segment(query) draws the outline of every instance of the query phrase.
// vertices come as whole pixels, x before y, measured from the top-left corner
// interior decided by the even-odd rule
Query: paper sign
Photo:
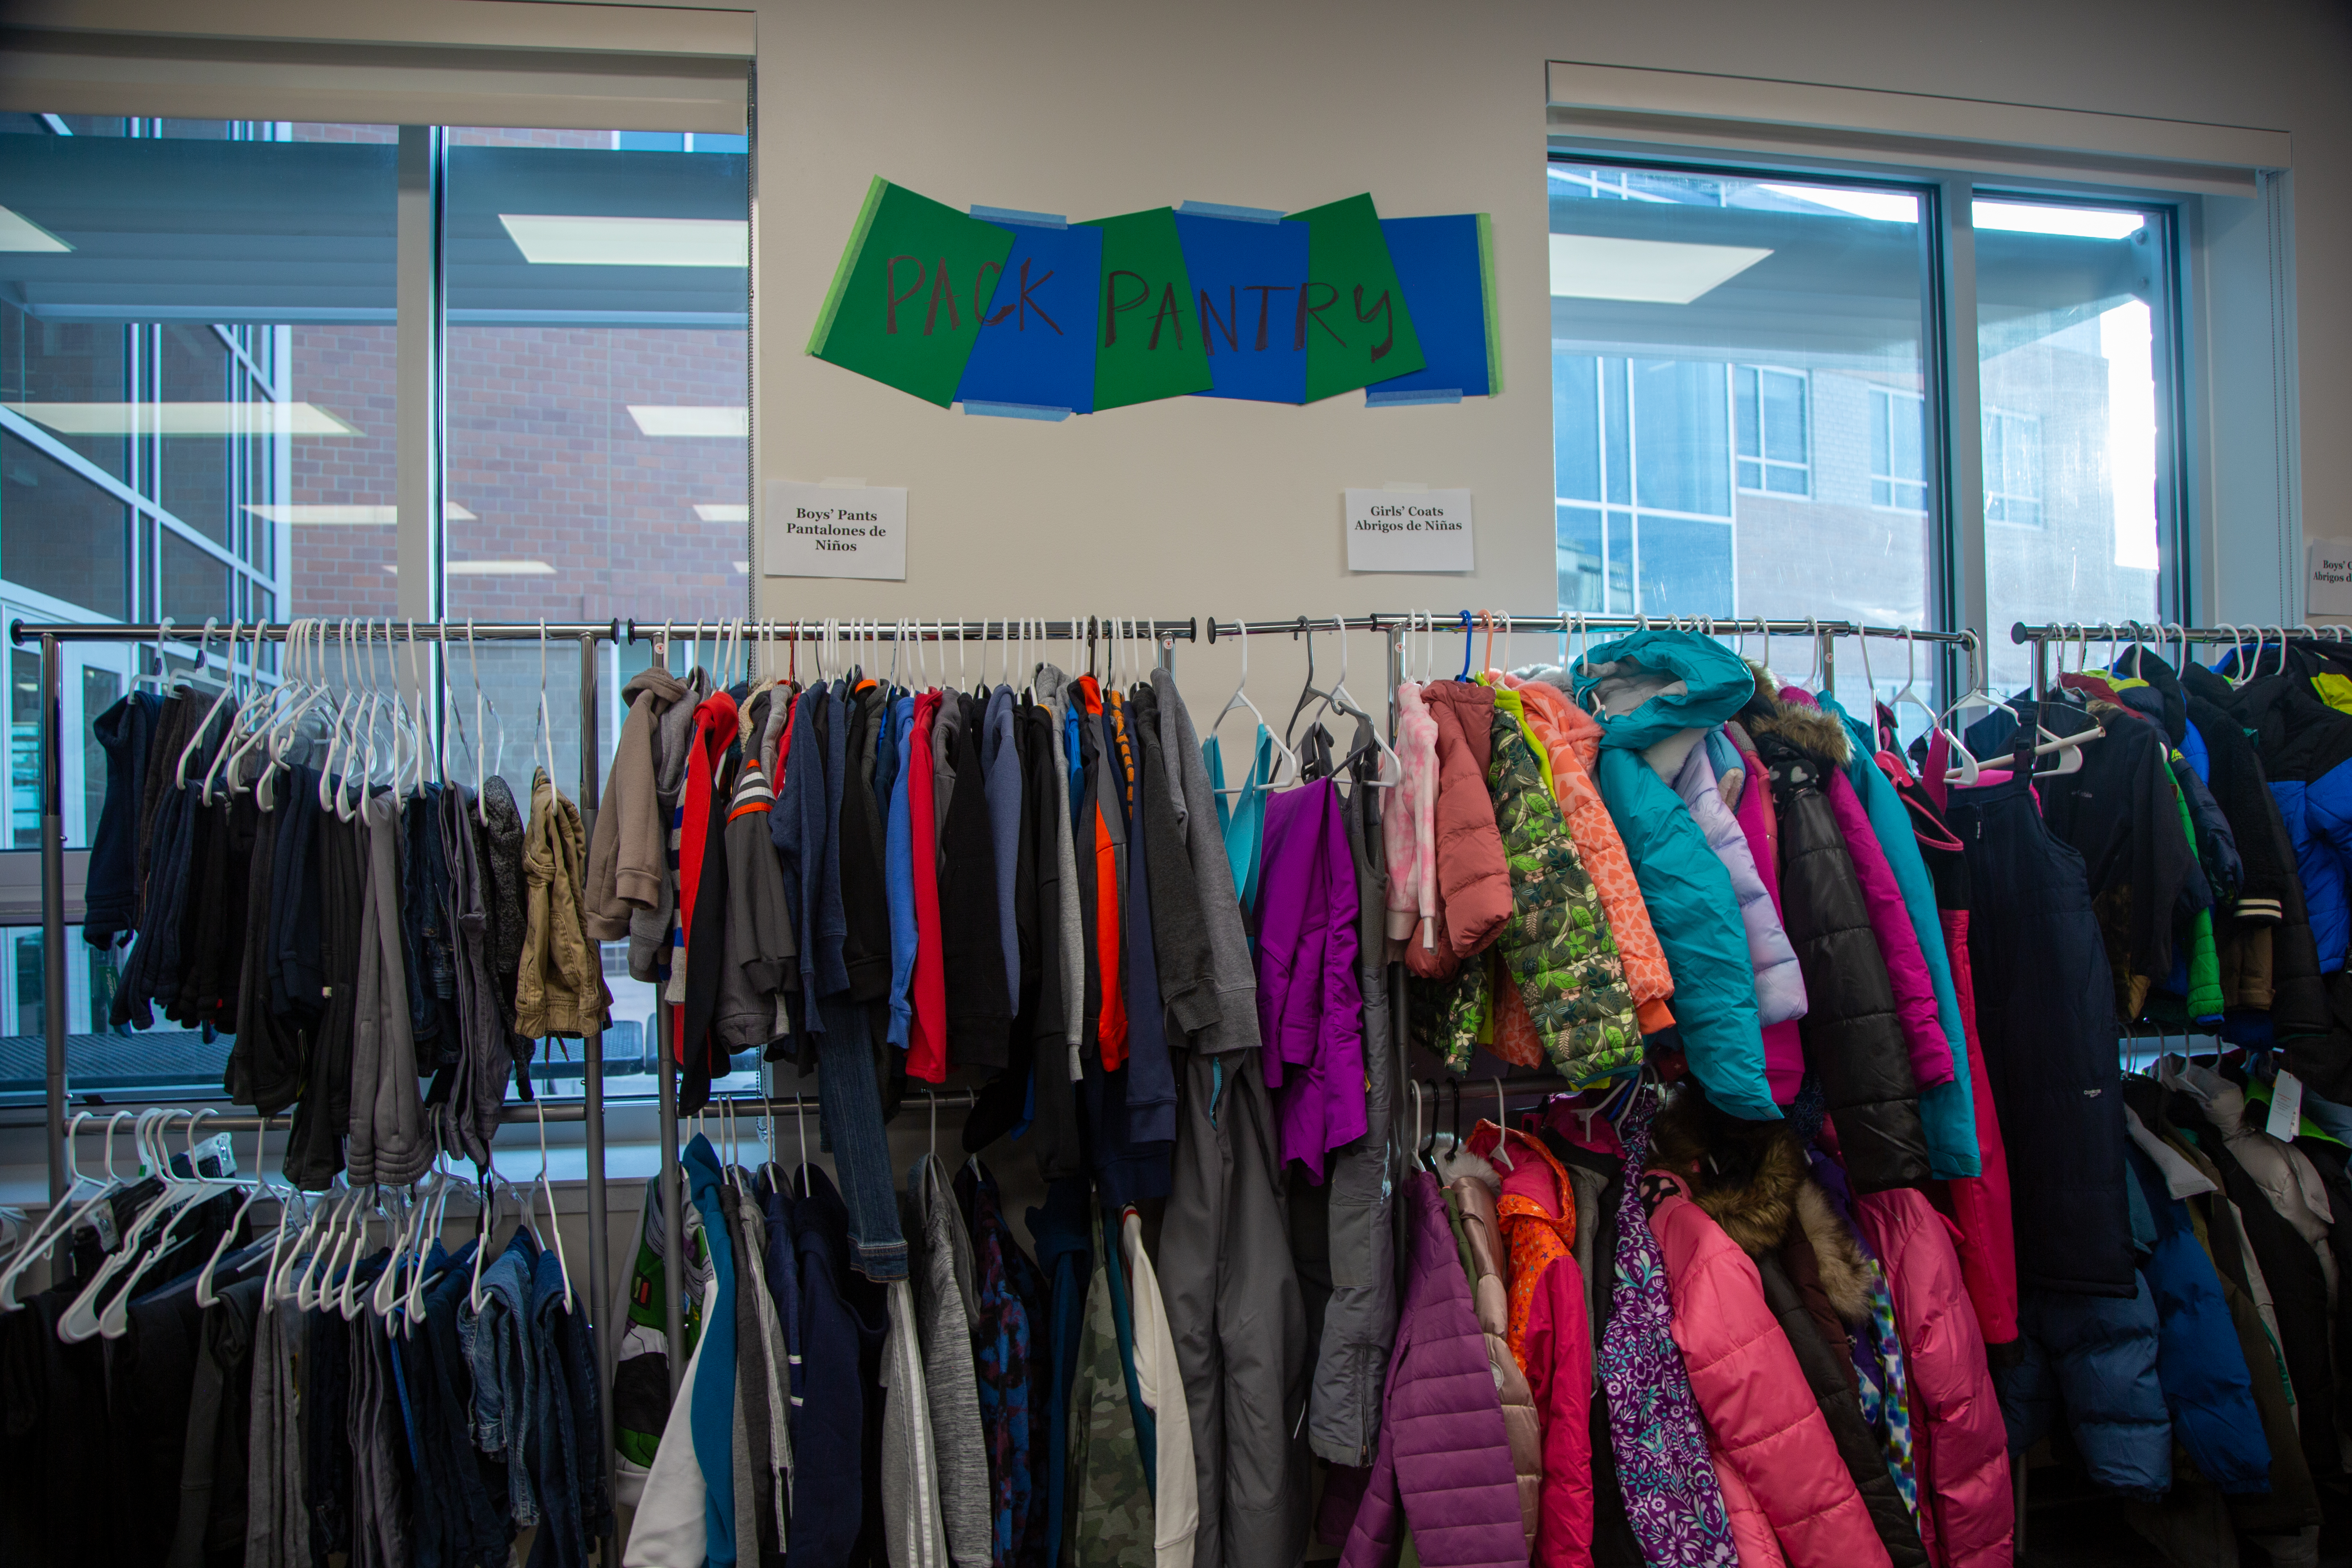
[[[2352,539],[2321,539],[2308,542],[2305,616],[2352,616]]]
[[[1303,305],[1313,240],[1309,225],[1286,221],[1265,222],[1205,216],[1187,211],[1175,213],[1174,221],[1198,303],[1198,319],[1213,384],[1200,395],[1295,404],[1307,397],[1307,318]]]
[[[940,405],[951,404],[980,329],[982,310],[993,291],[1013,242],[1013,230],[980,220],[877,177],[872,183],[805,352]]]
[[[1213,384],[1194,315],[1194,294],[1171,207],[1162,207],[1074,225],[1102,233],[1101,279],[1096,321],[1097,335],[1094,406],[1097,411],[1207,390]]]
[[[2266,1127],[2269,1135],[2284,1142],[2292,1142],[2299,1133],[2304,1086],[2294,1074],[2283,1068],[2276,1075]]]
[[[850,487],[776,480],[770,482],[762,524],[764,575],[904,581],[906,574],[906,489]]]
[[[1291,216],[1310,232],[1308,264],[1297,296],[1297,331],[1307,356],[1304,398],[1310,402],[1424,369],[1426,362],[1372,199],[1367,193]]]
[[[1471,489],[1404,490],[1349,489],[1345,493],[1349,570],[1358,572],[1412,573],[1466,573],[1475,570]]]
[[[977,339],[956,391],[956,400],[1091,413],[1095,398],[1096,338],[1093,322],[1104,239],[1099,228],[1013,226],[1013,243],[985,306]]]
[[[1493,281],[1491,225],[1486,214],[1381,219],[1381,228],[1427,363],[1424,369],[1380,382],[1368,390],[1368,403],[1428,401],[1445,395],[1468,396],[1491,395],[1500,391],[1498,337]]]

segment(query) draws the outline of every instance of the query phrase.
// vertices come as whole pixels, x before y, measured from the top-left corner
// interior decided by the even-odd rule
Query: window
[[[1836,619],[1927,626],[1952,614],[1974,573],[1959,571],[1959,551],[1981,551],[1993,680],[2020,684],[2026,657],[1999,634],[2012,621],[2173,619],[2181,587],[2166,575],[2177,531],[2176,217],[2170,207],[1979,191],[1936,172],[1910,178],[1731,170],[1590,159],[1559,151],[1548,163],[1559,603],[1569,611]],[[1955,191],[1974,221],[1973,299],[1948,302],[1945,257]],[[1971,374],[1969,344],[1947,342],[1947,321],[1974,319],[1975,428],[1954,430],[1946,406],[1966,399],[1948,377]],[[1981,455],[1981,499],[1948,493],[1972,443]]]
[[[1927,507],[1926,448],[1926,401],[1919,395],[1884,388],[1871,389],[1871,505],[1896,510],[1924,512]]]
[[[1985,516],[1988,522],[2002,522],[2039,527],[2042,522],[2042,422],[2040,416],[1989,408],[1984,412],[1982,449],[1985,479]]]
[[[393,616],[604,622],[617,616],[717,621],[749,610],[748,142],[740,134],[10,115],[0,118],[0,194],[11,239],[0,255],[0,620],[121,622]],[[578,647],[499,643],[453,650],[446,685],[466,740],[452,746],[452,767],[470,779],[472,745],[527,805],[534,761],[550,752],[567,795],[580,773]],[[401,515],[400,389],[402,257],[428,249],[438,259],[440,510],[433,519]],[[77,935],[68,1003],[75,1086],[215,1084],[229,1044],[167,1031],[107,1035],[108,974],[86,973]],[[68,844],[84,846],[103,801],[105,764],[89,725],[163,656],[149,647],[75,645],[64,651],[65,729],[88,742],[62,754]],[[37,656],[11,650],[9,836],[13,847],[37,845]],[[652,988],[626,979],[624,946],[609,950],[614,1092],[654,1092],[652,1076],[621,1077],[652,1045]],[[0,1052],[27,1035],[38,1079],[39,934],[32,931],[0,969]],[[442,195],[432,247],[401,247],[400,158],[421,150],[437,163]],[[404,530],[436,532],[439,582],[402,581]],[[621,655],[601,649],[604,764],[620,728]],[[582,1092],[576,1046],[536,1064],[556,1094]],[[476,674],[494,714],[473,734]]]
[[[1810,449],[1807,432],[1808,376],[1803,373],[1753,366],[1738,366],[1733,373],[1739,489],[1802,497],[1810,494]]]

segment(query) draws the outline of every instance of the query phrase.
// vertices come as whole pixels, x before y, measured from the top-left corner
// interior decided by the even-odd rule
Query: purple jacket
[[[1529,1555],[1523,1531],[1517,1479],[1496,1381],[1436,1180],[1417,1170],[1403,1184],[1412,1227],[1410,1271],[1388,1380],[1376,1461],[1347,1540],[1340,1568],[1394,1568],[1402,1524],[1409,1527],[1425,1568],[1525,1568]]]
[[[1256,974],[1264,1078],[1276,1103],[1282,1158],[1305,1163],[1310,1182],[1321,1184],[1326,1152],[1353,1142],[1367,1131],[1360,982],[1357,974],[1359,905],[1355,873],[1337,784],[1328,778],[1271,797],[1264,823]]]

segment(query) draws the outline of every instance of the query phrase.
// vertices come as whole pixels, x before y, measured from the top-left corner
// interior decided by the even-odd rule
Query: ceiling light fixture
[[[282,433],[308,437],[360,436],[361,429],[310,403],[0,403],[0,406],[66,436],[267,437]]]
[[[9,208],[0,206],[0,251],[27,253],[68,253],[76,248],[34,221]]]
[[[688,406],[629,405],[626,410],[643,435],[655,437],[746,437],[748,433],[747,408],[740,406]]]
[[[397,521],[397,509],[391,505],[339,504],[246,504],[242,510],[272,524],[368,526],[391,525]],[[478,521],[476,514],[455,503],[445,503],[443,513],[446,521]]]
[[[527,262],[535,265],[742,268],[748,265],[748,221],[737,219],[671,218],[667,217],[501,214],[499,220]]]
[[[1549,235],[1550,293],[1555,297],[1676,304],[1688,304],[1773,254],[1769,248],[1709,245],[1570,234]]]

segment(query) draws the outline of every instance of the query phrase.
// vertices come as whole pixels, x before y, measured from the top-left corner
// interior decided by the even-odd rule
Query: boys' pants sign
[[[934,403],[1055,418],[1183,395],[1298,404],[1365,389],[1370,403],[1442,402],[1496,392],[1490,229],[1484,215],[1383,220],[1366,194],[1293,215],[1225,207],[1157,208],[1075,224],[1055,216],[979,208],[970,215],[875,178],[808,342],[808,353]]]
[[[906,579],[906,489],[831,485],[774,480],[768,486],[768,504],[761,521],[764,575],[897,580]]]

